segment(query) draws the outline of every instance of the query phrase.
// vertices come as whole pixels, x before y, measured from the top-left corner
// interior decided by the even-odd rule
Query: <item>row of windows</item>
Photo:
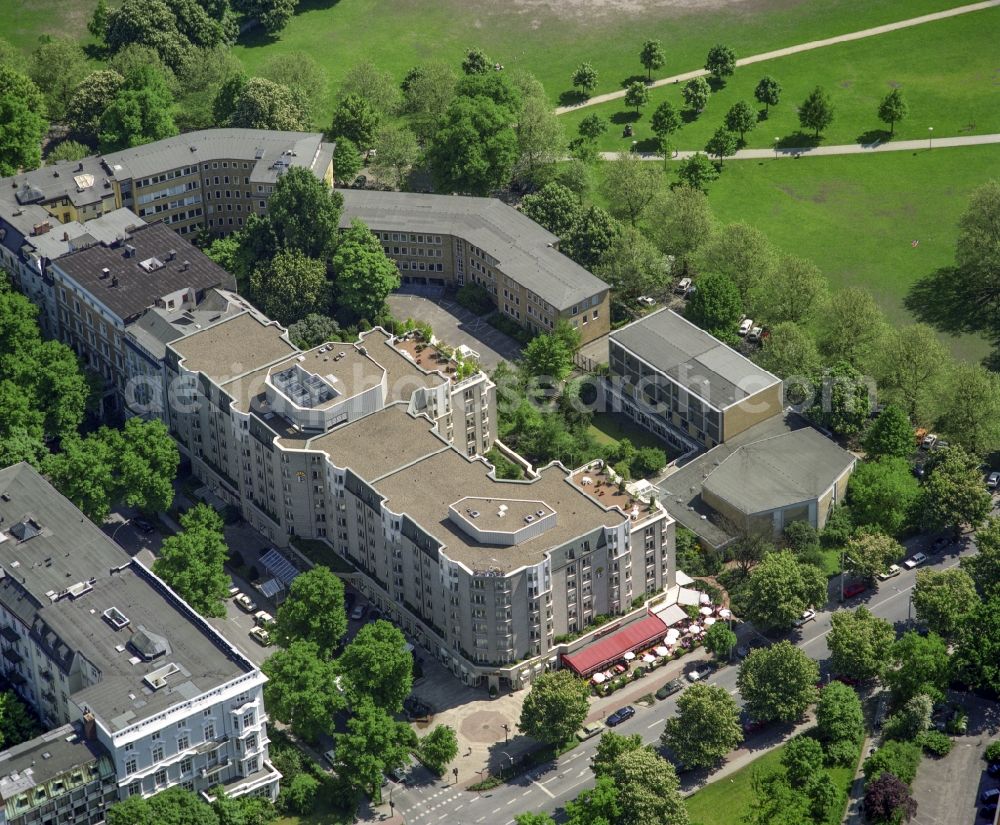
[[[382,232],[376,231],[373,233],[378,238],[384,241],[389,241],[433,244],[440,245],[443,238],[439,235],[430,235],[407,233],[391,232]]]
[[[407,261],[398,262],[400,269],[404,271],[418,271],[443,272],[443,265],[440,263],[436,264],[430,263],[425,264],[423,261],[418,262],[414,261],[411,267],[411,262]]]

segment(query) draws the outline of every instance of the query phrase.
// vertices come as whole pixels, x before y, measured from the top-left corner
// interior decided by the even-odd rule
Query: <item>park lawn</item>
[[[695,120],[684,124],[671,138],[674,149],[701,151],[733,103],[743,99],[762,112],[764,108],[754,100],[753,91],[760,78],[768,73],[782,84],[781,103],[745,137],[748,148],[771,148],[778,137],[782,146],[807,146],[815,143],[811,133],[801,133],[796,108],[818,84],[830,95],[834,111],[833,124],[823,133],[820,143],[830,145],[869,142],[888,135],[888,126],[877,119],[877,108],[883,96],[893,88],[900,88],[909,107],[909,117],[895,126],[895,139],[924,139],[933,125],[935,137],[1000,132],[1000,108],[995,104],[1000,86],[1000,65],[996,58],[996,40],[1000,25],[1000,7],[738,68],[722,90],[712,95],[706,108]],[[649,126],[652,112],[666,99],[679,111],[684,108],[680,84],[650,90],[650,101],[637,118],[621,99],[563,114],[568,135],[576,136],[581,118],[596,113],[609,121],[609,128],[599,142],[601,151],[627,150],[635,139],[639,151],[660,151]],[[634,137],[623,138],[623,124],[633,122]],[[697,62],[683,68],[697,68]]]
[[[667,453],[669,459],[669,451],[666,444],[644,429],[630,421],[622,415],[617,413],[597,412],[593,416],[589,431],[596,441],[603,445],[610,445],[615,444],[623,438],[627,438],[637,448],[653,447],[662,450]]]
[[[752,780],[755,772],[766,774],[781,768],[780,760],[784,745],[764,754],[735,773],[710,783],[686,799],[686,803],[691,821],[703,825],[730,825],[741,822],[748,811],[752,798]],[[843,792],[845,807],[854,772],[852,768],[835,767],[828,770],[836,786]],[[841,807],[828,825],[834,825],[840,822],[843,811]]]
[[[570,74],[581,61],[590,61],[600,74],[598,93],[616,90],[628,79],[645,73],[637,57],[645,38],[661,38],[669,60],[656,74],[662,77],[702,65],[708,49],[717,42],[728,42],[741,54],[751,54],[891,22],[963,4],[965,0],[816,0],[791,5],[784,0],[760,0],[695,9],[683,2],[560,0],[544,4],[523,0],[300,0],[298,13],[276,39],[252,32],[242,39],[235,52],[252,73],[274,54],[305,52],[324,65],[329,75],[328,104],[316,117],[319,124],[327,123],[337,83],[354,64],[370,59],[400,80],[412,65],[439,59],[458,65],[469,47],[479,46],[508,69],[525,67],[541,80],[554,104],[570,91]]]

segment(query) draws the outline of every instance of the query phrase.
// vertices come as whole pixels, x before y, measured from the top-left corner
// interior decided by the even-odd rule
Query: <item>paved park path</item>
[[[880,153],[898,151],[923,150],[1000,143],[1000,134],[981,135],[895,141],[810,147],[788,147],[739,150],[724,160],[764,159],[768,158],[821,156]],[[663,156],[653,153],[636,153],[642,160],[663,161]],[[692,149],[673,153],[672,160],[682,160],[696,153]],[[615,160],[621,153],[613,152],[602,152],[598,155],[604,160]]]
[[[841,43],[857,40],[985,9],[1000,6],[1000,0],[984,0],[978,2],[833,37],[808,42],[739,59],[735,63],[739,67]],[[555,111],[557,115],[625,97],[626,89],[595,96],[580,103],[569,106],[557,107]],[[709,74],[704,68],[653,81],[648,87],[653,88],[686,81],[690,79]]]

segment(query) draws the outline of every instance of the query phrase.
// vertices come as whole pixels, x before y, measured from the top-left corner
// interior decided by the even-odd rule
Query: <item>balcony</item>
[[[200,769],[198,773],[200,778],[206,778],[218,773],[232,764],[232,758],[227,754],[223,759],[211,765],[206,766]]]

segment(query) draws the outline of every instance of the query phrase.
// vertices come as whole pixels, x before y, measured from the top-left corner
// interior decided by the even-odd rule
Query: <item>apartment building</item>
[[[78,353],[86,366],[105,377],[105,412],[121,410],[130,379],[147,373],[157,380],[143,384],[155,387],[161,386],[160,365],[149,351],[142,348],[130,331],[151,310],[166,314],[159,317],[190,317],[192,312],[208,310],[209,316],[223,312],[217,290],[235,290],[235,279],[185,239],[179,237],[163,223],[145,224],[140,222],[112,242],[98,242],[67,253],[49,262],[44,287],[56,312],[56,335]]]
[[[782,381],[671,310],[664,309],[646,316],[612,333],[609,339],[610,378],[606,383],[607,399],[611,408],[620,410],[676,448],[685,451],[693,446],[711,448],[728,440],[758,423],[780,413],[783,408]]]
[[[560,252],[558,238],[512,207],[496,199],[469,197],[344,189],[343,227],[360,218],[381,239],[386,254],[398,264],[402,284],[460,287],[465,284],[478,284],[489,292],[501,313],[532,332],[549,332],[561,319],[580,332],[582,344],[606,335],[610,328],[609,286]]]
[[[206,795],[218,784],[230,795],[259,794],[275,798],[280,776],[268,760],[267,718],[263,704],[264,675],[150,571],[128,556],[26,463],[0,470],[0,673],[50,727],[73,724],[85,732],[75,740],[77,756],[63,755],[70,772],[90,762],[84,751],[100,750],[112,767],[115,800],[138,794],[148,796],[178,785]],[[103,810],[109,794],[95,794],[85,817],[70,820],[83,821]],[[96,762],[101,781],[106,773],[101,755]]]
[[[286,544],[290,535],[323,540],[359,567],[359,587],[388,615],[467,683],[518,687],[558,661],[557,635],[580,631],[597,615],[626,613],[636,597],[673,585],[673,522],[659,506],[602,501],[587,487],[593,480],[553,464],[526,481],[498,481],[482,455],[494,444],[495,386],[482,373],[459,379],[452,364],[431,369],[420,364],[427,351],[375,329],[355,343],[330,343],[303,353],[294,348],[281,328],[247,312],[167,345],[168,410],[169,423],[197,475],[277,545]]]

